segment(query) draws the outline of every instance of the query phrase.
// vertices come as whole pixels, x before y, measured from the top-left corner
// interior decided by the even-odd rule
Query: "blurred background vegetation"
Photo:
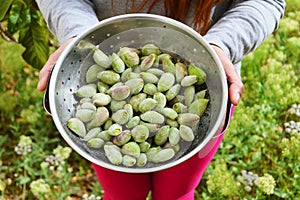
[[[280,22],[279,29],[266,40],[257,50],[246,57],[243,62],[242,77],[245,87],[241,104],[237,107],[232,121],[219,150],[203,177],[195,193],[196,199],[300,199],[300,68],[300,0],[287,0],[287,8],[285,16]],[[0,137],[0,199],[99,199],[102,195],[102,190],[93,173],[90,163],[82,158],[68,147],[56,129],[51,118],[43,109],[42,104],[43,94],[36,90],[39,70],[46,61],[50,53],[56,49],[57,43],[48,30],[33,0],[3,0],[0,6]]]

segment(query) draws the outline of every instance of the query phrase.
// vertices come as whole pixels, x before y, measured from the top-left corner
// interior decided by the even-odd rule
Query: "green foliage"
[[[13,1],[14,0],[4,0],[0,6],[0,20],[2,20],[6,14],[6,13],[11,5]]]
[[[40,14],[39,11],[35,5],[35,0],[26,0],[20,1],[4,0],[4,3],[0,7],[0,20],[1,26],[0,35],[4,38],[10,41],[14,41],[19,43],[26,48],[22,55],[24,60],[29,64],[34,67],[40,69],[44,65],[48,58],[49,54],[49,47],[48,42],[50,35],[48,30],[44,23],[43,19]]]
[[[229,128],[216,155],[204,174],[201,182],[195,191],[195,200],[246,199],[272,200],[287,199],[300,199],[300,135],[295,123],[300,123],[300,41],[299,28],[300,20],[298,0],[287,0],[287,12],[281,21],[278,30],[268,38],[257,50],[246,57],[243,62],[242,73],[242,78],[245,85],[245,91],[242,97],[242,102],[237,106]],[[48,55],[48,41],[50,36],[38,11],[31,0],[5,0],[0,6],[0,22],[2,28],[0,34],[5,40],[0,38],[0,178],[0,199],[97,199],[103,195],[103,191],[96,178],[90,163],[71,150],[61,137],[53,123],[51,117],[43,110],[42,103],[43,94],[36,90],[38,79],[38,68],[42,66]],[[31,66],[26,63],[30,62]]]
[[[294,4],[299,7],[296,1],[288,1],[288,11],[285,18],[281,20],[278,30],[268,38],[257,50],[246,57],[243,62],[242,73],[242,77],[245,87],[245,91],[242,97],[242,101],[235,110],[233,118],[219,150],[202,181],[197,190],[202,195],[202,199],[246,199],[300,199],[299,187],[300,183],[299,172],[300,166],[299,162],[300,154],[299,143],[300,141],[299,132],[295,124],[300,122],[300,117],[295,110],[300,102],[300,76],[299,72],[300,60],[299,10],[293,8]],[[222,192],[224,184],[232,183],[232,178],[229,182],[227,177],[233,177],[233,180],[238,186],[229,194]],[[246,171],[255,174],[255,181],[251,184],[247,184],[240,174]],[[224,178],[223,185],[219,184],[221,176]],[[292,133],[290,123],[294,124]],[[224,160],[223,164],[219,164],[221,160]]]

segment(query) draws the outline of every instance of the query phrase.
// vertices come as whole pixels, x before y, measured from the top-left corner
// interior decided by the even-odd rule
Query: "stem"
[[[26,199],[26,183],[23,184],[22,198],[24,200]],[[27,173],[25,167],[24,168],[24,177],[28,176],[27,175]]]
[[[18,40],[13,37],[5,28],[0,21],[0,33],[1,37],[10,42],[13,42],[18,43]]]

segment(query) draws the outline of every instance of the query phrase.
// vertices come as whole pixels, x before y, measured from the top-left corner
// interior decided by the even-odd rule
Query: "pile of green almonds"
[[[76,98],[79,98],[74,117],[68,120],[67,127],[85,141],[88,147],[96,149],[103,149],[106,157],[112,164],[116,165],[144,167],[148,163],[160,163],[172,160],[179,151],[181,143],[192,143],[195,137],[201,116],[206,110],[209,100],[205,98],[206,90],[196,91],[196,87],[205,83],[206,75],[204,71],[193,64],[186,64],[166,53],[162,53],[158,47],[152,44],[146,44],[140,49],[125,47],[120,48],[118,52],[108,56],[97,48],[93,48],[93,54],[94,64],[87,69],[86,76],[86,84],[82,86],[75,92]]]

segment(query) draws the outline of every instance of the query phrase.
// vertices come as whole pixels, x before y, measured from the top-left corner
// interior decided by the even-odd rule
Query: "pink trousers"
[[[165,170],[151,173],[140,173],[136,174],[132,173],[127,173],[110,170],[92,163],[100,184],[104,191],[104,200],[145,200],[150,190],[152,194],[152,200],[194,200],[194,192],[200,181],[205,170],[215,154],[221,142],[224,135],[222,135],[215,140],[214,145],[204,157],[199,154],[195,155],[186,161],[180,164]],[[231,118],[234,108],[235,107],[231,107],[230,118]]]

